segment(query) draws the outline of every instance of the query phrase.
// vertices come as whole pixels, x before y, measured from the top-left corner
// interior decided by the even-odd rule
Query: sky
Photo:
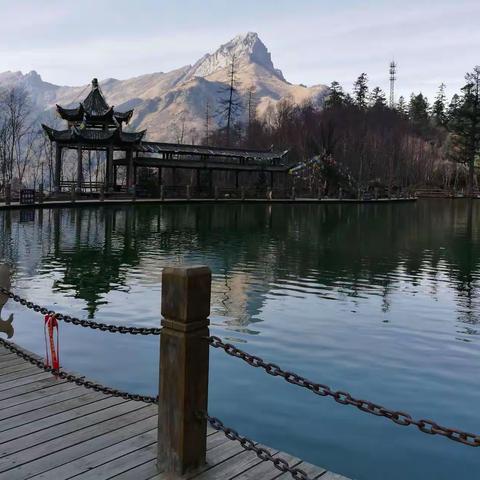
[[[421,91],[432,99],[440,83],[445,82],[449,96],[462,87],[465,73],[480,63],[480,0],[382,0],[143,0],[85,0],[73,2],[62,0],[0,0],[0,71],[37,71],[44,80],[61,85],[84,85],[94,77],[124,79],[148,73],[171,70],[194,62],[207,52],[212,52],[236,35],[250,31],[257,32],[271,53],[275,66],[281,69],[288,81],[307,85],[329,84],[336,79],[349,91],[356,77],[363,72],[368,73],[371,88],[377,85],[388,91],[388,66],[393,58],[398,66],[396,89],[397,95]]]

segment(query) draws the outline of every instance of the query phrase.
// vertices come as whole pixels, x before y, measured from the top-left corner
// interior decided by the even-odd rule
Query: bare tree
[[[13,87],[0,93],[0,156],[1,182],[3,187],[8,183],[12,182],[15,172],[20,183],[23,181],[27,167],[30,161],[34,151],[34,144],[38,137],[38,133],[34,130],[31,120],[32,108],[28,94],[25,89],[18,87]]]

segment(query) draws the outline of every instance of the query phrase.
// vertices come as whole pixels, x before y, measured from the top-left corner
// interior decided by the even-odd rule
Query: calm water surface
[[[0,257],[14,267],[13,287],[17,292],[56,310],[109,323],[159,326],[161,271],[164,265],[208,264],[213,272],[213,297],[212,332],[289,369],[352,394],[455,427],[480,433],[480,277],[480,203],[442,200],[392,205],[179,205],[88,208],[0,213]],[[358,480],[453,479],[476,479],[480,468],[480,451],[406,428],[312,394],[267,375],[215,350],[211,352],[210,413],[259,441]],[[63,366],[113,386],[155,395],[158,378],[158,339],[103,333],[61,323],[61,359]],[[15,312],[15,342],[40,354],[44,352],[42,317],[9,301],[2,313],[3,319]]]

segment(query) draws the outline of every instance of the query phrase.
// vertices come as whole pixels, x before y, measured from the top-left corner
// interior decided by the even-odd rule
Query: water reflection
[[[466,335],[478,335],[480,305],[478,300],[480,203],[460,200],[420,201],[415,204],[359,205],[216,205],[108,207],[40,210],[25,224],[23,211],[2,212],[0,219],[1,255],[17,269],[34,277],[56,272],[52,287],[55,292],[84,300],[89,317],[94,318],[110,291],[129,291],[132,276],[144,286],[159,284],[161,268],[166,264],[207,262],[214,272],[214,310],[233,328],[253,333],[266,299],[272,296],[305,297],[311,295],[337,300],[348,299],[360,302],[371,295],[382,296],[379,317],[384,323],[390,320],[386,314],[391,310],[392,295],[406,290],[412,296],[426,287],[435,299],[443,283],[454,289],[458,319],[462,325],[460,332]]]

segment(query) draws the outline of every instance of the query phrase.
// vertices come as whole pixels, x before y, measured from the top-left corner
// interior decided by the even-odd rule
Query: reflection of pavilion
[[[99,190],[100,184],[84,181],[83,151],[105,151],[106,158],[103,184],[107,192],[122,190],[123,185],[119,185],[118,170],[125,169],[126,188],[129,192],[138,184],[137,167],[155,168],[158,173],[158,184],[165,185],[168,172],[169,186],[191,185],[200,188],[206,188],[210,190],[220,182],[222,187],[234,187],[247,186],[260,182],[269,183],[271,189],[275,186],[286,187],[288,180],[288,166],[285,158],[286,152],[275,152],[271,150],[254,150],[142,141],[146,131],[128,132],[122,128],[132,119],[133,110],[122,112],[117,111],[107,103],[100,89],[97,79],[93,79],[91,92],[77,108],[65,108],[57,105],[57,112],[62,119],[67,121],[68,127],[64,130],[58,130],[42,125],[50,140],[55,142],[56,148],[54,183],[56,192],[60,192],[63,187],[69,187],[72,182],[62,181],[62,152],[66,149],[73,149],[77,151],[77,166],[75,187],[78,192],[88,189]],[[114,159],[114,152],[120,155]]]

